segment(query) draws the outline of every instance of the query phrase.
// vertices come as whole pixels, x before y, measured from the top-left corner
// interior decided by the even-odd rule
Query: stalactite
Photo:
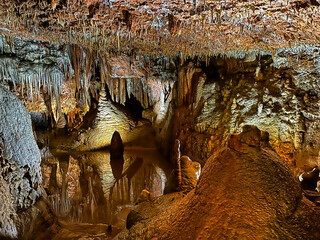
[[[77,45],[72,45],[71,48],[72,63],[74,71],[74,75],[76,84],[76,89],[79,90],[81,86],[80,83],[80,75],[81,63],[83,59],[83,55],[81,47]]]
[[[179,71],[178,76],[178,104],[179,106],[183,104],[190,104],[190,99],[192,90],[192,86],[191,82],[194,74],[196,70],[193,66],[194,65],[190,62],[189,64],[182,67],[181,68]]]
[[[111,67],[108,60],[108,56],[105,54],[101,54],[103,53],[99,54],[100,66],[101,80],[103,84],[107,84],[107,81],[109,81],[111,74]]]
[[[90,104],[89,91],[90,81],[92,73],[92,69],[94,69],[93,63],[94,65],[93,57],[94,57],[92,52],[88,50],[86,52],[86,60],[85,75],[84,92],[84,97],[86,105],[88,105]]]
[[[48,92],[49,96],[55,95],[58,96],[61,92],[62,82],[64,78],[64,74],[58,67],[44,64],[30,65],[30,66],[22,64],[15,59],[2,57],[0,60],[0,78],[5,82],[12,82],[15,90],[17,90],[17,86],[20,86],[20,93],[22,97],[26,95],[30,102],[34,103],[34,99],[38,100],[40,96],[40,88],[42,88],[42,91]],[[62,65],[67,66],[67,64],[59,63]]]
[[[119,88],[120,96],[120,102],[123,106],[125,104],[126,100],[126,80],[121,78],[120,81],[120,90]]]

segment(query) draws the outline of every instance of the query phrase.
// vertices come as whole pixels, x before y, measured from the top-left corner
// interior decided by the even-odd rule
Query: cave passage
[[[70,239],[103,240],[178,240],[281,239],[320,240],[320,0],[256,0],[252,1],[214,0],[132,0],[128,1],[102,0],[1,0],[0,5],[0,240],[66,240]]]

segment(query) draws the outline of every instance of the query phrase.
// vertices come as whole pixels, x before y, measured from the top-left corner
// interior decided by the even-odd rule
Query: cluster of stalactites
[[[161,94],[164,93],[168,95],[173,87],[173,81],[159,81],[159,78],[143,76],[138,74],[134,75],[127,74],[120,76],[112,72],[113,66],[111,66],[107,55],[100,54],[99,58],[100,68],[100,74],[102,83],[106,86],[109,92],[112,101],[120,104],[124,105],[129,99],[134,98],[141,103],[141,106],[145,109],[150,107],[157,103],[161,98]]]
[[[95,65],[93,53],[79,46],[70,46],[69,50],[70,61],[62,61],[55,64],[35,63],[26,61],[10,56],[2,55],[0,58],[0,83],[6,84],[12,83],[13,89],[24,101],[29,102],[35,105],[44,100],[47,104],[47,114],[52,114],[57,122],[61,111],[67,113],[71,109],[60,107],[66,105],[65,101],[70,101],[70,98],[75,98],[78,108],[85,112],[88,110],[91,103],[90,98],[90,94],[95,97],[98,96],[95,87],[91,88],[90,80],[94,74]],[[34,106],[31,111],[40,110]],[[63,89],[69,88],[67,95]]]
[[[120,104],[125,105],[126,101],[133,97],[140,102],[142,107],[145,109],[150,107],[160,100],[161,92],[167,93],[171,92],[172,84],[168,82],[163,82],[156,79],[136,78],[109,78],[106,82],[110,95],[112,101]]]
[[[34,97],[39,98],[40,96],[40,92],[42,91],[46,93],[50,96],[54,96],[59,99],[62,84],[65,77],[63,72],[58,68],[54,66],[50,66],[43,64],[38,64],[30,66],[19,66],[19,63],[15,59],[9,58],[0,58],[0,80],[3,82],[11,82],[16,90],[16,86],[20,86],[21,93],[23,96],[26,94],[29,100],[33,101]]]
[[[83,109],[86,109],[91,103],[90,93],[95,97],[97,96],[96,87],[91,84],[91,80],[95,73],[95,67],[97,64],[96,59],[97,61],[97,55],[95,52],[88,50],[88,49],[78,45],[70,45],[70,52],[72,65],[74,72],[74,79],[76,86],[76,98],[78,106],[80,100],[82,100],[82,106],[79,106]]]
[[[153,106],[163,98],[167,98],[173,87],[173,81],[159,81],[159,79],[152,76],[145,76],[141,74],[131,75],[125,73],[123,77],[112,73],[113,66],[110,65],[110,55],[99,51],[93,51],[79,45],[67,45],[65,49],[70,57],[62,61],[50,64],[42,63],[35,63],[28,61],[22,61],[18,58],[3,54],[0,58],[0,82],[11,82],[15,91],[26,101],[36,105],[39,103],[39,99],[47,105],[47,114],[52,115],[54,120],[58,122],[63,113],[67,115],[67,122],[74,123],[77,113],[82,121],[82,116],[88,111],[91,105],[91,97],[98,99],[99,96],[100,82],[107,87],[112,101],[124,105],[130,98],[134,98],[139,101],[144,109]],[[33,110],[42,112],[44,108],[38,108],[34,107]],[[100,74],[95,70],[99,69]]]

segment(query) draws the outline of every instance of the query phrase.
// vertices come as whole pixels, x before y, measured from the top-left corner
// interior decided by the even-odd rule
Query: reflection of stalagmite
[[[69,203],[67,196],[67,183],[68,185],[67,179],[67,175],[69,163],[69,155],[65,155],[67,156],[60,156],[59,158],[60,168],[62,175],[62,183],[61,196],[60,209],[60,213],[63,215],[68,213],[69,207],[70,207],[68,203]]]
[[[90,176],[89,178],[88,185],[89,193],[90,209],[91,217],[93,221],[94,217],[97,207],[97,201],[94,193],[93,188],[92,178]]]
[[[50,180],[52,186],[56,185],[55,194],[48,192],[50,198],[59,217],[63,217],[63,221],[83,223],[104,223],[113,224],[119,221],[123,221],[127,214],[127,206],[136,202],[142,190],[147,189],[150,193],[151,197],[160,196],[163,192],[163,184],[164,172],[148,158],[145,160],[141,158],[141,154],[139,151],[138,155],[125,153],[121,163],[117,159],[113,161],[108,151],[94,151],[96,152],[79,153],[75,153],[70,156],[61,156],[61,153],[56,159],[56,164],[52,168],[52,174],[54,174]],[[148,154],[153,159],[158,157],[154,154]],[[108,161],[110,156],[110,162]]]
[[[111,156],[110,161],[110,163],[113,175],[116,181],[117,181],[122,178],[122,174],[124,162],[123,156],[122,158],[112,158]]]
[[[56,173],[57,175],[57,164],[53,164],[52,163],[51,168],[49,187],[49,192],[50,194],[54,194],[58,189],[57,178]]]
[[[132,193],[131,195],[132,188],[131,190],[132,182],[131,184],[133,176],[134,177],[141,167],[143,163],[143,159],[139,157],[137,157],[133,162],[121,176],[121,178],[114,183],[110,190],[110,198],[112,199],[116,198],[117,202],[118,201],[128,202],[126,201],[132,202],[133,200],[132,198],[131,200]],[[142,178],[142,176],[139,177]]]
[[[142,165],[143,163],[143,159],[138,157],[128,168],[125,174],[126,174],[126,175],[128,179],[128,192],[131,197],[131,181],[133,177],[138,171]]]
[[[112,170],[113,175],[116,180],[116,182],[117,184],[119,180],[121,184],[121,181],[123,168],[124,160],[123,156],[124,148],[119,132],[115,131],[113,134],[111,141],[110,156],[110,163]]]

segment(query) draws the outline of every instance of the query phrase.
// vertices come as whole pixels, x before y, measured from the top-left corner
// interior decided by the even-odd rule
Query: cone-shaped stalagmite
[[[122,140],[120,136],[119,132],[115,131],[113,134],[111,141],[111,145],[110,152],[111,159],[119,158],[123,157],[124,148]]]

